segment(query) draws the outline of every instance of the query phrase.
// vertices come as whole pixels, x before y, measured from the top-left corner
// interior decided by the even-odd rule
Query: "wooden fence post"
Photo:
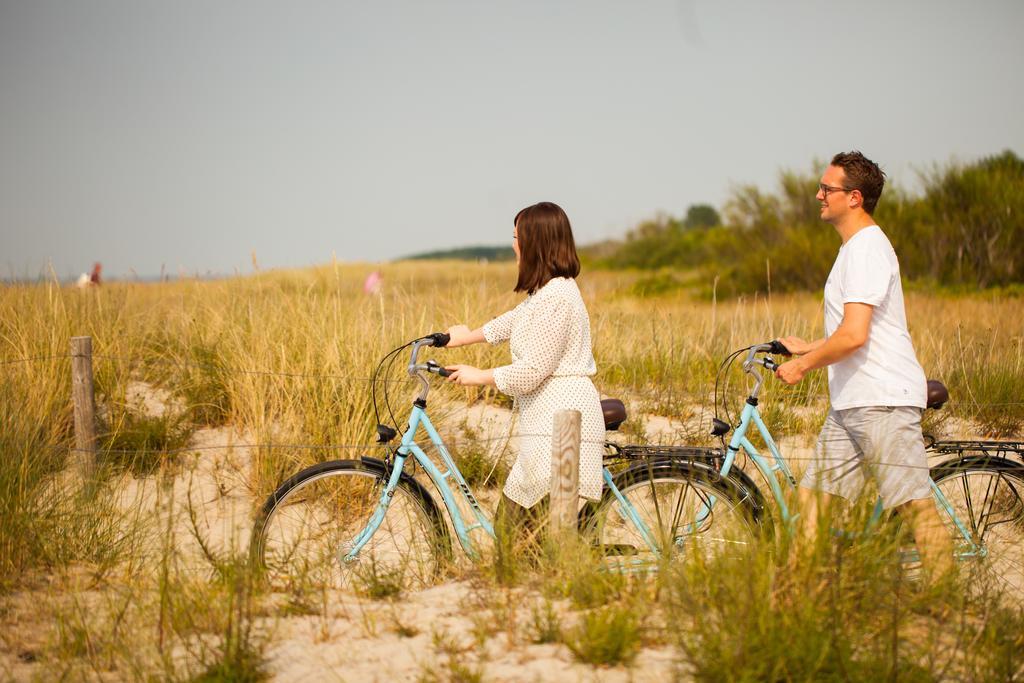
[[[72,375],[72,397],[74,409],[75,449],[71,462],[73,467],[78,470],[84,479],[90,479],[94,473],[96,457],[96,430],[92,359],[91,337],[71,337]]]
[[[550,487],[550,529],[553,537],[576,529],[581,431],[581,412],[576,410],[562,410],[555,413],[553,423],[552,456],[551,462],[552,468]]]

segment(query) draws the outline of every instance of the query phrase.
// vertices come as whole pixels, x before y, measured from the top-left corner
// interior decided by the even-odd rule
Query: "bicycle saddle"
[[[615,431],[627,417],[626,408],[621,400],[614,398],[600,400],[606,430]]]
[[[943,383],[938,380],[931,379],[927,381],[927,397],[926,402],[927,408],[938,409],[942,407],[949,399],[949,392]]]

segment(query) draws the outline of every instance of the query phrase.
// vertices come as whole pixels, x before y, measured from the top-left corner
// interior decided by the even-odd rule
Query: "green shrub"
[[[686,284],[681,278],[669,271],[660,270],[652,275],[639,278],[630,289],[631,294],[640,298],[660,296],[677,292],[684,288]]]
[[[353,570],[355,574],[355,587],[358,592],[372,599],[378,600],[395,597],[401,594],[405,581],[404,573],[401,567],[382,567],[372,557],[370,561],[358,563]]]
[[[222,360],[215,345],[203,342],[197,342],[188,349],[188,354],[179,376],[178,392],[185,400],[189,408],[191,417],[196,423],[213,426],[226,424],[232,408],[230,387],[231,371]]]
[[[565,643],[577,659],[583,662],[595,665],[607,665],[630,664],[635,658],[639,651],[641,643],[641,627],[640,618],[632,604],[612,604],[598,608],[583,615],[580,625],[565,634]]]
[[[166,414],[158,416],[149,416],[123,406],[115,409],[100,423],[99,452],[102,463],[127,470],[138,476],[151,474],[163,463],[175,460],[179,450],[187,446],[192,434],[192,428],[183,415]]]
[[[531,611],[530,634],[530,641],[536,644],[540,644],[560,642],[562,638],[562,625],[558,614],[550,600],[544,600],[541,606],[534,606]]]
[[[820,220],[816,193],[821,164],[808,173],[780,172],[779,191],[773,195],[752,185],[736,187],[725,204],[722,225],[709,221],[692,223],[665,215],[640,224],[615,248],[604,247],[600,265],[611,268],[672,269],[685,271],[699,267],[703,283],[717,282],[717,294],[731,296],[754,292],[819,291],[822,287],[841,243],[833,228]],[[1024,282],[1024,161],[1010,150],[967,164],[952,163],[922,175],[923,193],[915,196],[890,185],[885,190],[875,215],[896,249],[904,279],[952,287],[1014,287]],[[645,296],[672,290],[675,284],[670,275],[659,274],[637,282],[635,294]]]
[[[456,439],[446,439],[452,457],[466,481],[471,487],[494,488],[502,485],[508,476],[509,467],[502,453],[495,453],[481,437],[478,431],[464,421],[460,427],[461,435]]]
[[[924,587],[902,563],[901,548],[910,542],[899,524],[886,522],[872,533],[853,538],[838,538],[826,523],[818,539],[808,547],[790,544],[782,537],[711,557],[693,556],[674,568],[664,581],[667,616],[684,659],[699,680],[770,681],[809,680],[979,680],[973,673],[988,666],[985,651],[991,641],[1005,659],[996,667],[1003,671],[1024,665],[1024,657],[998,638],[986,624],[995,609],[1011,632],[1018,633],[1024,625],[1024,612],[999,606],[999,596],[974,594],[958,578]],[[840,519],[833,519],[831,526],[847,529],[862,528],[870,507],[864,504]]]

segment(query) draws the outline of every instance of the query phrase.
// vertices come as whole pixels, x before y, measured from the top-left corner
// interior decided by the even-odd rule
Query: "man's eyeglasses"
[[[857,188],[853,188],[830,186],[819,182],[819,190],[826,199],[830,193],[835,192],[852,192]]]

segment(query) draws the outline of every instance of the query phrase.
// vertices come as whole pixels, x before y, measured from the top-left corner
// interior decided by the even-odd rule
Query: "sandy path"
[[[267,658],[275,681],[400,681],[457,679],[455,665],[490,681],[657,681],[686,678],[670,645],[643,649],[632,667],[596,667],[578,662],[564,644],[533,644],[530,633],[532,613],[544,601],[539,593],[524,590],[495,594],[489,584],[467,580],[475,571],[463,557],[458,563],[454,575],[464,577],[388,601],[374,601],[344,594],[323,595],[322,614],[295,617],[273,607],[257,620],[259,630],[268,634]],[[222,556],[246,550],[256,501],[251,488],[251,436],[228,428],[197,430],[189,454],[173,477],[122,478],[117,488],[122,509],[157,514],[157,528],[172,528],[182,554],[184,570],[208,577],[211,571],[206,552]],[[515,439],[511,437],[510,410],[478,404],[449,411],[445,423],[466,426],[494,457],[508,457],[515,452]],[[0,651],[0,672],[14,680],[28,680],[39,675],[39,666],[20,655],[40,647],[39,637],[26,635],[27,639],[15,639]],[[631,416],[629,420],[642,422],[647,442],[672,442],[688,425],[662,417]],[[169,397],[138,382],[130,391],[152,415],[173,408]],[[797,476],[813,450],[805,437],[784,439],[780,445],[792,460]],[[499,490],[494,488],[478,493],[485,509],[493,509]],[[564,625],[571,625],[580,615],[563,604],[558,608]],[[158,554],[162,536],[154,533],[150,551]],[[19,609],[30,610],[31,596],[21,596]],[[622,433],[615,439],[627,443],[634,438]]]
[[[336,680],[341,681],[416,681],[432,673],[447,681],[452,673],[452,658],[468,670],[482,673],[484,681],[662,681],[670,679],[676,667],[674,654],[667,648],[642,650],[633,667],[595,667],[575,661],[567,647],[559,644],[531,644],[526,633],[531,604],[541,601],[538,595],[518,590],[511,598],[518,607],[508,610],[509,595],[497,600],[505,606],[498,610],[487,609],[492,599],[469,581],[445,583],[392,602],[371,602],[341,595],[329,607],[329,617],[316,616],[284,619],[278,624],[270,654],[276,681]]]

